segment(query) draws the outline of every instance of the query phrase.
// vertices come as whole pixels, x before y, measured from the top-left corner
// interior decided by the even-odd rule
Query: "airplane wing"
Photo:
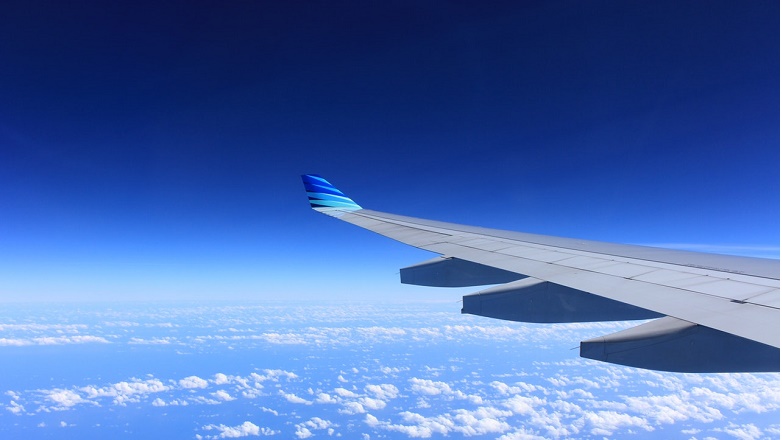
[[[312,209],[415,247],[436,253],[441,256],[400,270],[402,283],[442,287],[498,285],[464,297],[462,313],[515,321],[544,323],[652,319],[630,329],[580,342],[581,357],[617,364],[656,370],[686,372],[780,372],[780,319],[779,260],[721,255],[581,240],[468,226],[403,216],[364,209],[319,175],[302,175]]]

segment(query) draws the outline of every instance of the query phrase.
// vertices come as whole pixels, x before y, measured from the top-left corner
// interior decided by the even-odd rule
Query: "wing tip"
[[[324,212],[337,210],[342,211],[353,211],[362,209],[362,207],[356,203],[324,178],[318,174],[302,174],[301,178],[308,196],[309,202],[312,209],[320,212]]]

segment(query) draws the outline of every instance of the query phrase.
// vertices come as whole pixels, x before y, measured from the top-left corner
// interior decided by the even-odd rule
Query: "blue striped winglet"
[[[315,174],[306,174],[301,176],[312,208],[319,211],[328,211],[333,210],[350,211],[362,209],[361,207],[322,177]]]

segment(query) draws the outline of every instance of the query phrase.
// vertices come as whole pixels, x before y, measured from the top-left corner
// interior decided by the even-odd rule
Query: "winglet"
[[[310,205],[314,210],[328,214],[331,211],[353,211],[363,209],[352,200],[322,177],[315,174],[306,174],[301,176],[309,199]]]

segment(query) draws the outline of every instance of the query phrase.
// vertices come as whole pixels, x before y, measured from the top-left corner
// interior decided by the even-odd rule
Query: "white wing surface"
[[[700,372],[779,371],[780,320],[779,261],[606,243],[482,228],[402,216],[364,209],[320,176],[304,174],[303,180],[313,209],[409,245],[437,253],[440,257],[401,270],[402,283],[444,287],[500,284],[464,298],[463,313],[524,322],[577,322],[658,318],[627,330],[581,342],[581,356],[602,361],[656,370]]]

